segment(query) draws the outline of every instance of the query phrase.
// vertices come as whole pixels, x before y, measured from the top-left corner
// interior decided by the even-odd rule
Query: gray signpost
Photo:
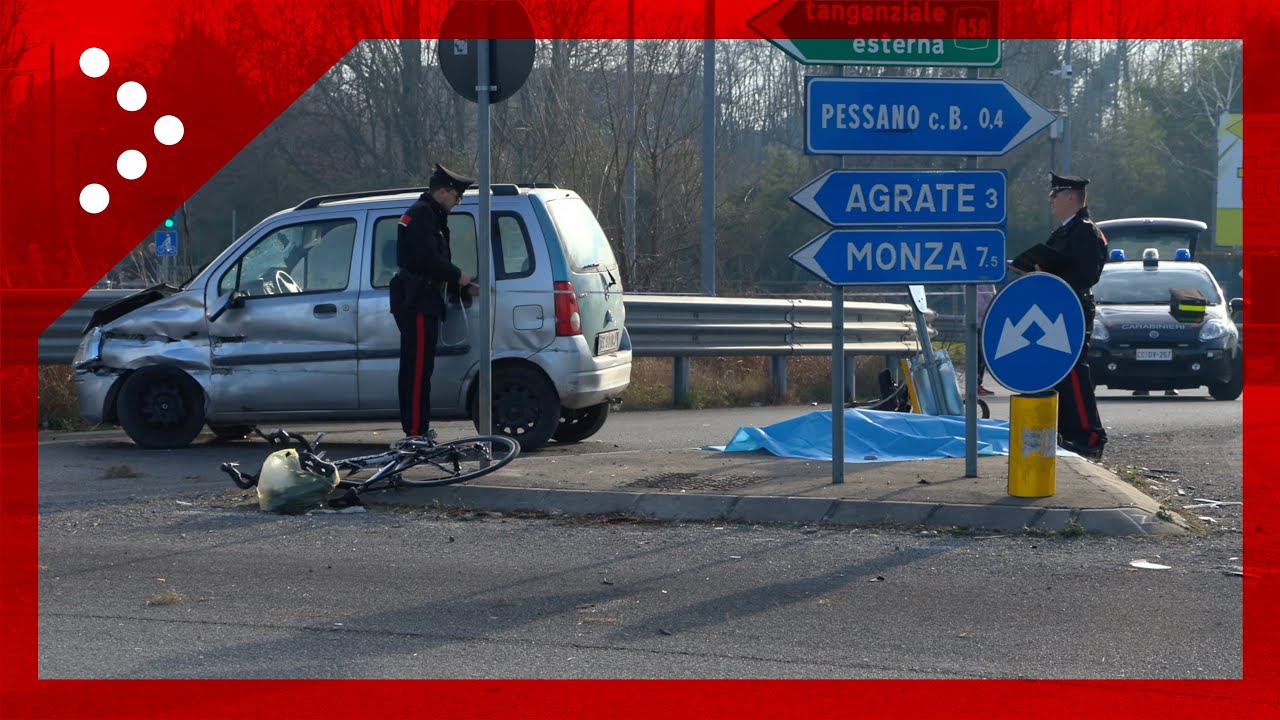
[[[975,373],[974,283],[999,281],[1005,267],[1006,179],[1003,172],[852,171],[835,169],[797,191],[792,200],[835,228],[795,251],[790,258],[833,286],[833,323],[833,483],[843,483],[843,285],[908,283],[928,380],[941,404],[941,377],[928,336],[924,283],[966,283],[969,373]],[[805,154],[859,155],[1003,155],[1053,121],[1052,113],[1002,81],[827,77],[806,77]],[[1000,42],[993,24],[980,24],[981,32],[951,44],[926,41],[928,51],[941,50],[934,63],[927,57],[898,58],[906,62],[874,61],[880,56],[910,49],[896,41],[811,40],[812,34],[793,40],[786,37],[787,22],[800,22],[796,3],[781,2],[751,21],[757,32],[801,62],[832,64],[898,64],[994,66],[1000,63]],[[971,374],[967,383],[966,475],[976,477],[976,387]],[[964,12],[988,12],[976,6]]]
[[[491,141],[490,104],[509,98],[521,87],[531,71],[536,48],[531,21],[523,6],[510,0],[475,0],[455,3],[444,16],[438,47],[438,60],[450,86],[463,97],[477,103],[479,197],[477,271],[481,317],[476,426],[482,434],[492,433],[492,337],[494,296],[491,250],[492,213],[491,208]],[[461,39],[479,29],[492,32],[500,20],[503,28],[519,28],[527,34],[526,38],[501,40]]]

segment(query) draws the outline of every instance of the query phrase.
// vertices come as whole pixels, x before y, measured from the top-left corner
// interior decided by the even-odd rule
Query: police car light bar
[[[1109,257],[1109,261],[1118,262],[1123,262],[1126,258],[1124,250],[1119,248],[1111,250]]]
[[[1159,254],[1157,248],[1146,248],[1143,252],[1142,258],[1144,266],[1144,268],[1150,268],[1158,266],[1159,260]]]
[[[1174,261],[1191,261],[1191,255],[1188,248],[1178,248],[1175,252]]]

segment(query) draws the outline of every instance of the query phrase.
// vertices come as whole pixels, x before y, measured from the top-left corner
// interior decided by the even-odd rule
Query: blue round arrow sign
[[[1081,352],[1085,335],[1083,308],[1076,294],[1065,281],[1047,273],[1038,272],[1026,275],[1012,282],[999,293],[991,305],[983,325],[982,348],[988,370],[998,383],[1018,393],[1036,393],[1052,388],[1069,374]]]

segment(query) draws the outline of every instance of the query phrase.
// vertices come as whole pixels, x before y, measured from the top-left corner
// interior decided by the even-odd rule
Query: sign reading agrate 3
[[[998,39],[999,5],[998,0],[781,0],[750,20],[749,27],[800,62],[810,64],[992,67],[1001,65],[1001,44]]]
[[[1006,197],[1007,175],[1005,170],[931,171],[906,170],[830,170],[790,196],[793,201],[828,224],[838,226],[935,225],[966,226],[1003,225],[1006,221]]]
[[[1002,80],[929,80],[809,76],[805,80],[806,115],[805,130],[805,153],[812,154],[870,155],[1003,155],[1054,122],[1055,114]]]

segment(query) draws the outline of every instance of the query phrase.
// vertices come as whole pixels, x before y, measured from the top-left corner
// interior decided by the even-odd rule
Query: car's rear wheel
[[[127,435],[141,447],[152,449],[173,449],[187,446],[197,437],[204,424],[204,392],[200,385],[186,372],[172,366],[149,366],[136,371],[128,377],[121,388],[118,403],[118,418]]]
[[[508,436],[518,441],[522,451],[533,450],[545,444],[556,430],[560,419],[560,401],[554,386],[542,373],[530,367],[504,367],[494,369],[492,381],[492,430],[486,431],[480,427],[478,413],[473,413],[473,423],[481,434],[491,432]]]
[[[611,403],[605,402],[597,405],[579,409],[561,408],[561,415],[558,426],[553,435],[554,439],[560,442],[569,443],[579,442],[597,433],[603,426],[607,420]]]
[[[1216,400],[1228,401],[1235,400],[1242,394],[1244,380],[1243,359],[1241,355],[1232,366],[1232,377],[1225,383],[1213,383],[1208,386],[1209,393]]]

